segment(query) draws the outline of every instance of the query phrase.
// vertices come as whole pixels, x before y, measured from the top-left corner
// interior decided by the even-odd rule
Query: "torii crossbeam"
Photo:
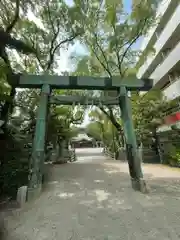
[[[40,88],[45,84],[49,85],[51,88],[56,89],[85,89],[90,90],[94,89],[99,90],[116,90],[120,88],[121,87],[126,87],[126,89],[131,91],[136,90],[143,91],[147,91],[151,89],[153,82],[151,79],[139,79],[133,76],[122,79],[119,77],[111,77],[113,78],[105,77],[97,77],[84,76],[82,77],[78,76],[74,76],[42,75],[24,75],[18,74],[20,75],[16,75],[16,86],[20,88]]]

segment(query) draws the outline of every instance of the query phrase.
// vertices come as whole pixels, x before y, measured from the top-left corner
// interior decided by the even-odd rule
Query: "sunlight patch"
[[[153,198],[149,196],[148,196],[144,198],[142,197],[143,198],[139,197],[137,199],[138,203],[142,205],[140,206],[147,207],[155,207],[164,206],[164,202],[162,200],[161,196],[154,196]]]
[[[96,202],[93,200],[83,200],[85,201],[80,201],[79,205],[80,204],[85,205],[87,206],[90,206]]]
[[[112,205],[108,205],[111,206],[120,205],[125,204],[125,202],[122,198],[122,200],[116,199],[112,199],[108,202]]]
[[[49,184],[57,184],[59,182],[57,181],[53,181],[51,182],[47,183]]]
[[[133,207],[129,205],[121,205],[119,208],[123,210],[132,210]]]
[[[143,201],[145,202],[140,202],[140,204],[144,207],[149,207],[147,208],[152,207],[160,207],[165,205],[162,201],[160,202],[161,201],[153,203],[151,202],[147,202]]]
[[[74,182],[71,184],[79,186],[82,185],[78,182]]]
[[[95,183],[104,183],[104,180],[94,180]]]
[[[64,199],[67,198],[73,197],[75,194],[73,193],[61,193],[57,195],[59,197]]]
[[[95,190],[95,193],[98,201],[100,202],[106,200],[107,200],[110,195],[110,193],[108,193],[103,190]]]
[[[131,210],[132,208],[132,206],[126,203],[124,199],[118,200],[120,199],[111,199],[109,202],[108,206],[106,207],[110,209],[111,209],[115,212],[117,212],[120,210],[118,209],[127,210]]]
[[[119,173],[119,171],[115,170],[105,169],[105,170],[108,174]]]

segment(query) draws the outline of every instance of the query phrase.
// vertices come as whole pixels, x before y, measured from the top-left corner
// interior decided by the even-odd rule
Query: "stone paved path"
[[[64,165],[56,165],[52,167],[50,181],[40,198],[36,200],[33,204],[27,204],[22,210],[17,210],[5,217],[5,221],[8,227],[10,235],[14,237],[10,240],[84,240],[92,239],[101,240],[148,240],[153,239],[164,240],[171,239],[176,240],[180,239],[180,171],[171,169],[166,167],[149,165],[144,165],[145,176],[148,180],[151,190],[150,194],[144,195],[131,189],[128,172],[127,165],[116,161],[107,160],[99,154],[97,149],[90,157],[87,149],[79,151],[79,158],[78,162]]]

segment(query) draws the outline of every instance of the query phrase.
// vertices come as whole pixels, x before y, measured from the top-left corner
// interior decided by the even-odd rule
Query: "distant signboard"
[[[164,125],[158,128],[157,131],[158,132],[162,132],[171,131],[173,128],[180,129],[180,121],[178,122],[177,122],[173,124],[168,125]]]
[[[164,124],[157,129],[157,132],[161,132],[170,131],[174,128],[174,129],[177,128],[175,129],[180,129],[180,112],[176,112],[176,113],[169,115],[164,118]]]
[[[178,113],[175,113],[171,115],[165,117],[164,119],[164,123],[168,125],[171,124],[175,123],[179,121],[180,121],[180,112],[176,112]]]

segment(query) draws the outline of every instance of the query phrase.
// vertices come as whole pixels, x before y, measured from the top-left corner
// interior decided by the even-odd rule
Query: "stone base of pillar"
[[[68,162],[68,159],[64,157],[60,158],[53,162],[53,164],[64,164]]]
[[[144,179],[131,179],[132,188],[136,191],[139,191],[145,194],[148,193],[149,193],[150,190],[149,189]]]
[[[40,185],[34,188],[28,188],[27,193],[27,200],[28,202],[34,200],[40,196],[42,189],[42,185]]]
[[[18,187],[16,202],[17,200],[18,205],[21,207],[26,203],[27,199],[27,186],[23,186],[19,188]]]

